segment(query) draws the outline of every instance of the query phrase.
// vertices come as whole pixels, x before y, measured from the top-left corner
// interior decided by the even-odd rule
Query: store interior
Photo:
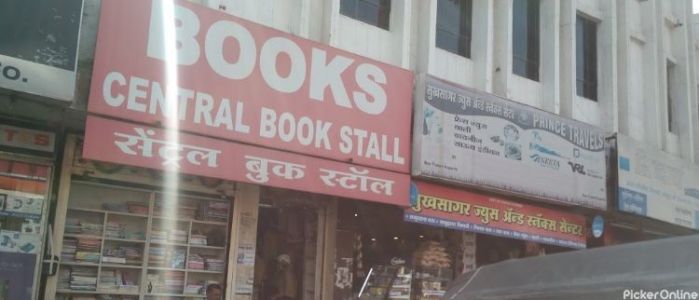
[[[317,256],[318,209],[309,198],[309,194],[275,189],[263,188],[258,219],[256,254],[254,280],[253,299],[265,300],[270,299],[280,300],[293,299],[314,299],[316,286]]]
[[[456,276],[480,266],[505,260],[568,251],[564,248],[517,240],[453,230],[437,227],[405,222],[403,218],[404,209],[395,206],[351,200],[343,200],[339,202],[337,235],[335,299],[413,299],[417,300],[440,299],[446,290],[448,285]]]

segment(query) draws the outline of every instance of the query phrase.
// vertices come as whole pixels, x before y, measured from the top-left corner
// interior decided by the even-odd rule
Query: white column
[[[542,0],[540,5],[540,59],[540,80],[542,92],[542,109],[555,113],[560,113],[560,88],[561,84],[560,55],[561,48],[559,39],[561,30],[559,25],[560,19],[561,4],[559,0]]]
[[[255,256],[257,237],[258,209],[259,207],[260,189],[258,185],[236,183],[236,187],[231,228],[231,241],[229,241],[227,289],[226,299],[245,300],[252,300],[251,294],[237,294],[236,291],[244,285],[254,281],[254,264],[237,264],[238,256],[249,256],[242,260],[248,261],[250,255]]]

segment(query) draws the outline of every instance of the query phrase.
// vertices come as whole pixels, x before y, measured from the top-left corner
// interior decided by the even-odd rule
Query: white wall
[[[699,46],[694,40],[695,30],[691,27],[691,1],[635,0],[542,0],[540,23],[540,81],[534,81],[512,74],[512,0],[473,1],[473,13],[471,58],[465,58],[435,47],[437,7],[437,0],[393,0],[388,31],[339,14],[339,0],[192,0],[218,9],[221,4],[229,13],[288,32],[421,73],[425,73],[469,87],[497,94],[506,98],[598,126],[608,131],[628,135],[653,147],[693,161],[699,161],[699,130],[697,94],[699,63],[694,57],[699,54]],[[575,89],[575,18],[579,13],[598,22],[598,101],[593,101],[577,96]],[[670,88],[676,101],[678,128],[677,135],[667,131],[666,63],[669,59],[676,64],[675,83]]]

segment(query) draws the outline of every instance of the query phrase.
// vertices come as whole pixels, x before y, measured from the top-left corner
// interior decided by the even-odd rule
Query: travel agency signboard
[[[185,1],[108,0],[103,2],[90,98],[84,156],[89,159],[162,169],[174,168],[182,172],[227,179],[398,204],[406,201],[409,187],[410,129],[413,77],[411,72],[279,31]],[[103,116],[121,119],[128,122],[107,120]]]
[[[616,138],[618,158],[618,206],[619,210],[643,216],[694,229],[699,229],[699,166],[670,155],[661,151],[652,149],[635,141],[629,137],[617,134]]]
[[[459,86],[424,75],[419,81],[414,121],[413,175],[444,179],[458,183],[514,193],[558,203],[583,206],[603,210],[607,208],[605,148],[605,133],[599,128],[497,97],[493,95]]]

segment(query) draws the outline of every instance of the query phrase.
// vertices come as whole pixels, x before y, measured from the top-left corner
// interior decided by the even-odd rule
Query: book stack
[[[61,257],[62,261],[74,261],[75,259],[75,254],[77,250],[77,248],[78,240],[73,238],[65,238],[63,242],[63,249],[62,247]]]
[[[154,246],[149,247],[149,264],[153,266],[165,266],[171,268],[175,268],[182,269],[185,267],[186,249],[182,248],[178,248],[174,249]]]
[[[66,218],[65,233],[74,234],[85,234],[90,235],[101,236],[102,232],[102,224],[82,222],[76,218]]]
[[[119,270],[106,270],[101,273],[100,280],[100,290],[105,291],[133,292],[137,293],[138,291],[139,287],[136,283],[136,276],[128,272],[123,272]]]
[[[124,234],[123,238],[125,239],[138,240],[142,241],[146,239],[145,236],[146,236],[145,232],[141,231],[130,231],[126,230],[125,232],[124,230]]]
[[[125,233],[125,228],[123,224],[116,222],[112,221],[108,221],[105,230],[105,236],[108,238],[125,238],[124,231]]]
[[[122,212],[129,212],[128,205],[124,203],[103,203],[102,205],[103,209],[107,211]]]
[[[75,290],[92,291],[96,291],[97,277],[97,270],[93,268],[89,268],[73,267],[70,274],[70,289]]]
[[[65,233],[72,234],[81,234],[82,232],[79,219],[75,218],[67,218],[66,220],[65,229]]]
[[[101,244],[100,240],[88,238],[79,238],[77,244],[75,255],[75,260],[85,262],[95,263],[99,262],[100,258],[99,248]]]
[[[160,293],[179,294],[183,292],[184,282],[184,272],[172,271],[164,271],[158,274],[149,274],[148,276],[149,284],[152,288],[152,293]]]
[[[190,283],[185,286],[184,290],[184,294],[189,295],[200,295],[204,294],[205,290],[205,288],[203,284],[199,283],[196,284]]]
[[[222,259],[212,258],[205,258],[205,266],[206,270],[211,271],[223,272],[225,267],[224,262]]]
[[[100,258],[99,248],[101,243],[100,240],[88,238],[79,238],[75,247],[74,256],[75,261],[94,263],[99,262]],[[68,251],[71,251],[72,245],[69,244],[69,249]],[[65,253],[69,256],[69,252]]]
[[[99,252],[93,252],[77,251],[75,255],[75,260],[77,261],[89,263],[98,263],[100,259],[100,255]]]
[[[80,222],[80,226],[81,228],[82,234],[101,236],[103,227],[101,224],[82,222]]]
[[[149,249],[149,264],[157,266],[164,265],[166,261],[166,248],[162,247],[152,246]]]
[[[57,284],[59,289],[70,289],[70,280],[71,272],[70,268],[63,268],[59,271],[58,278],[58,284]]]
[[[118,264],[126,264],[126,259],[122,257],[110,256],[104,256],[102,257],[102,261],[103,263]]]
[[[151,232],[151,242],[162,243],[163,243],[167,242],[168,232],[164,230],[154,228]]]
[[[190,205],[186,203],[177,203],[176,206],[175,216],[165,216],[168,217],[175,218],[179,220],[189,220],[193,219],[197,214],[197,207],[194,205]],[[163,202],[161,201],[156,201],[154,209],[154,215],[158,216],[162,216],[163,208],[162,210]]]
[[[120,246],[123,251],[126,259],[126,263],[129,264],[139,265],[143,262],[141,260],[142,256],[142,253],[141,248],[136,247],[132,246]]]
[[[185,249],[171,249],[170,253],[169,266],[171,268],[176,268],[181,269],[185,268],[186,254],[186,253]]]
[[[129,231],[125,224],[114,221],[109,221],[106,226],[105,231],[106,238],[122,239],[145,240],[145,233],[142,231]]]
[[[199,217],[203,220],[221,222],[227,222],[230,211],[230,202],[214,201],[204,201],[200,203],[200,213]]]
[[[186,230],[171,229],[168,234],[168,241],[172,243],[185,244],[187,243],[187,235],[188,235]]]
[[[190,254],[187,264],[189,269],[198,270],[203,270],[204,268],[204,259],[198,254],[192,253],[194,254]]]
[[[143,203],[137,202],[127,202],[128,210],[130,213],[143,215],[147,215],[148,213],[148,205]]]
[[[207,244],[207,236],[202,234],[192,234],[190,240],[190,244],[195,245],[201,245],[206,246]]]
[[[184,272],[169,271],[163,272],[164,286],[166,293],[174,293],[178,294],[183,291],[184,281]]]
[[[120,245],[116,247],[105,247],[105,250],[103,252],[102,262],[107,263],[126,264],[141,265],[141,252],[140,248],[132,246]]]
[[[115,292],[118,288],[118,284],[121,280],[120,281],[121,272],[118,270],[103,270],[101,273],[100,278],[99,290],[104,291]]]
[[[138,280],[138,277],[133,274],[129,273],[123,273],[121,279],[122,280],[120,285],[119,286],[119,290],[123,292],[132,292],[137,293],[139,290],[139,285],[137,284]]]

